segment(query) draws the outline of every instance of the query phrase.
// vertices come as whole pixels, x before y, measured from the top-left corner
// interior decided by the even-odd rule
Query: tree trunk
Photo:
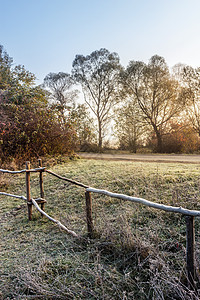
[[[154,131],[156,135],[157,143],[156,152],[161,153],[162,153],[162,145],[163,147],[162,142],[162,137],[160,131],[155,124],[152,124],[154,129]]]
[[[101,122],[98,118],[98,146],[101,150],[102,148],[102,129]]]
[[[162,153],[162,149],[163,151],[162,146],[162,139],[161,135],[159,131],[156,132],[157,144],[157,151],[158,153]]]
[[[137,152],[137,146],[136,139],[132,139],[134,140],[129,141],[129,148],[130,152],[135,153]]]

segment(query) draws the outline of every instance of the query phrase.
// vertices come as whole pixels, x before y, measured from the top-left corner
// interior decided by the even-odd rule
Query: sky
[[[177,63],[183,63],[196,67],[200,67],[200,0],[194,0],[79,0],[0,0],[0,43],[13,59],[15,65],[22,64],[28,70],[36,75],[38,85],[42,83],[45,76],[51,72],[71,72],[73,60],[77,54],[87,55],[96,50],[105,48],[112,52],[117,52],[120,58],[121,63],[125,68],[131,60],[139,60],[147,63],[151,56],[157,54],[164,57],[170,68]]]

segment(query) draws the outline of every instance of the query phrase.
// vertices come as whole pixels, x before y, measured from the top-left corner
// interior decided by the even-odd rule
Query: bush
[[[93,143],[90,143],[87,142],[83,143],[80,147],[80,151],[83,152],[93,152],[95,153],[102,152],[102,149],[100,148],[99,147],[97,144]]]
[[[200,143],[198,135],[196,134],[189,124],[173,123],[170,124],[169,132],[163,135],[162,136],[162,153],[194,153],[194,152],[199,150]],[[156,152],[157,146],[157,141],[155,135],[153,134],[149,139],[148,146],[155,152]]]
[[[24,101],[23,105],[16,105],[12,103],[5,103],[0,107],[5,116],[5,122],[0,121],[0,156],[3,161],[7,160],[12,157],[18,158],[23,157],[26,159],[30,159],[30,157],[37,157],[49,154],[58,154],[71,153],[75,147],[76,137],[75,133],[69,121],[63,126],[57,121],[55,113],[47,105],[35,103],[31,98],[28,102]]]
[[[49,105],[47,98],[48,94],[41,86],[35,86],[35,75],[24,69],[24,66],[19,65],[12,68],[12,58],[3,50],[3,46],[0,45],[0,160],[4,161],[22,157],[28,159],[32,156],[37,157],[41,155],[52,154],[60,154],[72,152],[75,146],[76,136],[69,119],[64,124],[59,117],[59,114],[55,107]]]

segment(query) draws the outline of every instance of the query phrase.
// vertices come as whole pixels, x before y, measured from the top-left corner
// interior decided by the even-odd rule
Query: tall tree
[[[76,132],[78,140],[79,146],[79,150],[85,149],[86,148],[89,143],[90,145],[93,141],[94,143],[95,136],[94,125],[94,121],[90,116],[88,110],[88,106],[87,108],[85,104],[79,104],[73,108],[70,112],[70,119]]]
[[[128,94],[135,98],[143,114],[144,119],[151,127],[156,135],[157,143],[157,152],[162,152],[162,135],[165,134],[169,121],[179,113],[181,106],[179,96],[179,85],[177,81],[170,76],[169,70],[163,57],[156,55],[152,56],[148,64],[138,61],[131,61],[122,77]]]
[[[111,111],[118,99],[118,88],[119,72],[121,68],[119,60],[119,56],[115,53],[111,53],[106,49],[102,49],[92,52],[89,56],[77,55],[73,63],[73,68],[72,73],[77,83],[81,84],[82,89],[85,101],[95,116],[97,121],[98,129],[98,146],[102,148],[103,139],[106,127],[111,119]]]
[[[70,74],[62,72],[58,72],[60,73],[49,73],[44,79],[44,87],[46,87],[49,89],[51,98],[55,104],[56,109],[59,111],[61,116],[62,122],[64,125],[66,122],[66,114],[65,116],[66,110],[67,110],[71,107],[70,106],[74,101],[77,95],[77,91],[75,90],[71,90],[72,86],[73,86],[74,82]]]
[[[138,146],[141,141],[147,126],[145,126],[141,113],[140,109],[135,99],[131,99],[129,98],[120,108],[116,109],[115,120],[115,134],[119,140],[120,148],[125,149],[127,149],[132,152],[136,153]]]
[[[190,66],[184,65],[180,65],[180,64],[175,66],[176,74],[178,73],[179,78],[181,81],[182,86],[183,84],[183,90],[184,92],[182,96],[185,102],[186,115],[190,122],[192,126],[194,131],[198,133],[199,137],[200,135],[200,68],[194,68]]]

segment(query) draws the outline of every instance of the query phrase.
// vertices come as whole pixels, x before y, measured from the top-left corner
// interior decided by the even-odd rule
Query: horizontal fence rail
[[[26,169],[17,171],[12,171],[8,170],[0,169],[0,172],[4,173],[17,174],[29,172],[32,172],[45,171],[46,168],[45,167],[41,168],[37,168],[28,170],[30,169]]]
[[[21,199],[26,201],[28,199],[26,197],[12,194],[7,193],[3,192],[0,192],[0,195],[8,196]]]
[[[63,177],[51,171],[47,170],[45,170],[46,172],[60,179],[71,183],[78,186],[85,188],[89,188],[89,186],[83,184],[73,180],[69,179],[65,177]]]
[[[28,211],[28,217],[30,221],[32,218],[32,205],[40,212],[42,216],[46,216],[50,220],[58,225],[62,229],[66,232],[74,237],[79,237],[74,231],[70,230],[59,221],[49,216],[44,210],[44,204],[47,202],[44,198],[43,173],[45,172],[50,174],[60,179],[85,189],[86,211],[86,219],[87,223],[88,235],[91,239],[94,235],[94,228],[92,216],[92,200],[91,193],[96,193],[119,199],[126,201],[129,201],[140,204],[167,212],[177,213],[185,215],[186,219],[186,261],[188,281],[188,285],[191,289],[195,289],[195,257],[194,253],[195,237],[194,223],[195,217],[200,217],[200,211],[194,210],[190,210],[185,208],[179,207],[175,207],[162,204],[146,200],[146,199],[134,197],[123,194],[115,193],[100,189],[93,188],[79,182],[59,175],[49,170],[42,166],[42,162],[39,158],[39,168],[30,169],[30,162],[26,162],[26,169],[17,171],[13,171],[1,169],[0,168],[0,172],[4,173],[15,174],[25,173],[26,177],[26,197],[7,193],[3,192],[0,192],[0,195],[13,197],[21,199],[27,201]],[[31,198],[30,185],[30,173],[39,171],[40,194],[41,198],[35,199]],[[37,205],[40,204],[41,208]]]
[[[87,188],[86,191],[101,194],[106,195],[110,197],[115,198],[121,199],[127,201],[131,201],[133,202],[142,204],[146,206],[161,210],[169,212],[178,213],[191,216],[199,217],[200,215],[200,211],[193,210],[189,210],[181,207],[175,207],[161,204],[149,201],[142,198],[139,198],[128,196],[124,194],[113,193],[106,190],[97,189],[93,188]]]
[[[41,167],[39,168],[31,169],[27,169],[16,171],[12,171],[8,170],[0,169],[0,172],[14,174],[16,174],[34,172],[46,172],[60,179],[68,182],[77,186],[85,188],[86,191],[100,194],[108,196],[114,198],[120,199],[137,203],[150,207],[161,210],[169,212],[178,213],[185,215],[197,217],[200,217],[200,211],[196,210],[192,210],[186,209],[182,207],[177,207],[165,205],[158,203],[146,200],[146,199],[135,197],[129,196],[125,194],[114,193],[106,190],[98,189],[90,187],[87,185],[59,175],[49,170],[48,171],[45,167]],[[27,198],[23,196],[16,195],[3,192],[0,192],[0,195],[8,196],[18,198],[20,198],[24,200],[27,200]]]

